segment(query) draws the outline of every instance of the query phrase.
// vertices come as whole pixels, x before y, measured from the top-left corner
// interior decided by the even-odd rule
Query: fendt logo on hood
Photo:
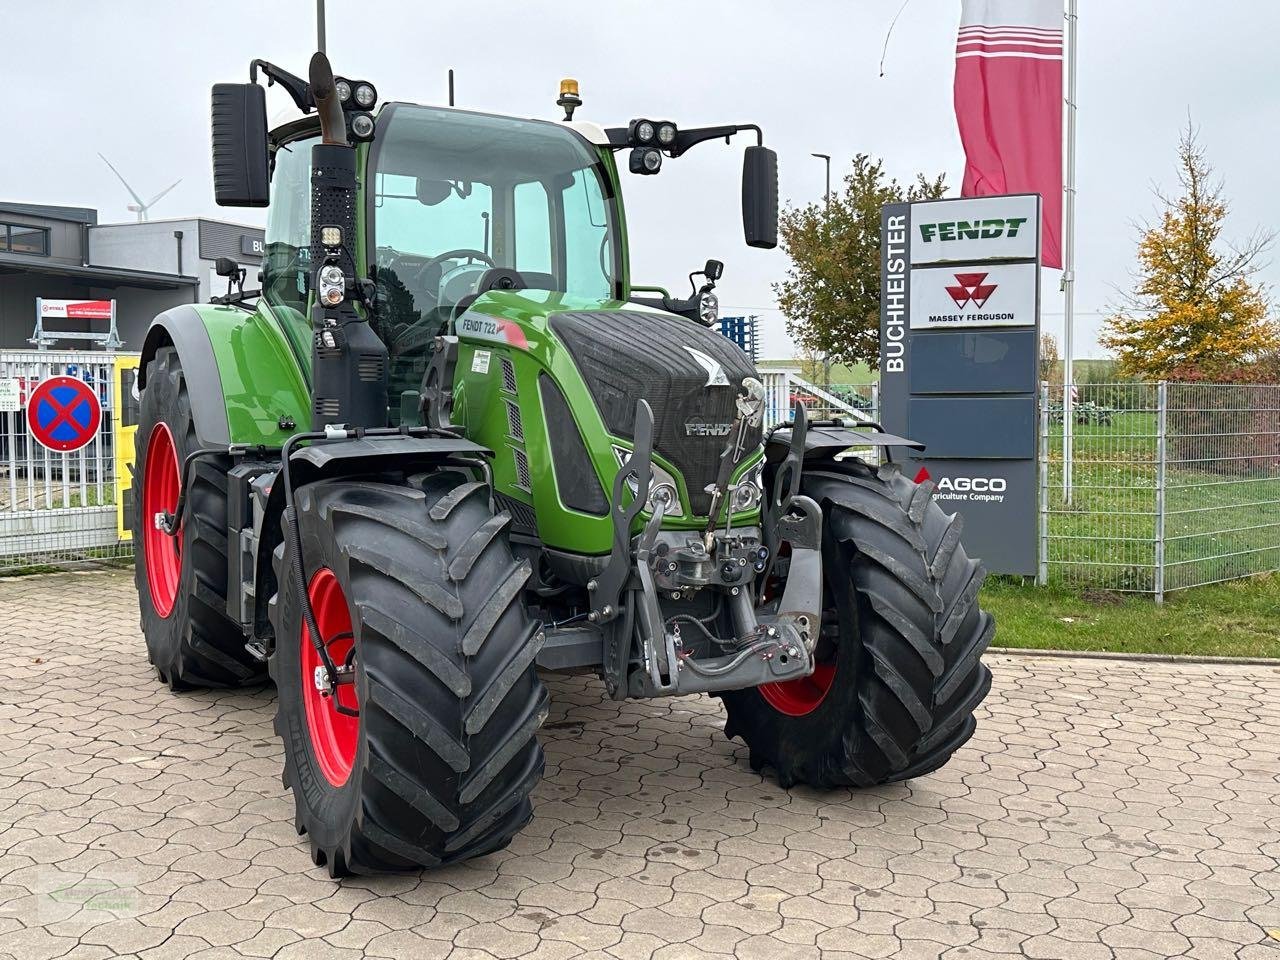
[[[945,288],[959,309],[963,310],[971,301],[977,309],[982,309],[990,297],[996,290],[998,285],[984,283],[989,273],[964,273],[954,275],[958,285]]]
[[[967,221],[964,220],[919,224],[920,235],[922,242],[966,240],[991,240],[1003,237],[1013,238],[1017,237],[1019,230],[1027,221],[1027,217],[1006,218],[997,218]]]
[[[693,418],[685,422],[686,437],[723,437],[728,436],[733,425],[728,422],[711,423],[700,418]]]

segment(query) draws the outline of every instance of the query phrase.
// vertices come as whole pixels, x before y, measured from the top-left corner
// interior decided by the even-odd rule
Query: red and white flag
[[[1042,261],[1047,267],[1062,268],[1062,176],[1063,38],[1064,12],[1061,0],[963,0],[957,46],[954,97],[958,125],[967,160],[961,193],[964,197],[1036,192],[1042,195]]]

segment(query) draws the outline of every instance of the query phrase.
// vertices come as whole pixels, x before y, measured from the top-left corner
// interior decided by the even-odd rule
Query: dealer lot
[[[292,800],[281,787],[271,688],[172,696],[154,681],[147,665],[130,573],[116,569],[0,582],[6,675],[0,701],[0,957],[164,957],[675,957],[727,954],[743,957],[1064,958],[1280,958],[1280,671],[1276,667],[1133,663],[1079,659],[992,657],[995,684],[974,739],[944,770],[918,781],[868,792],[783,791],[748,767],[745,747],[723,739],[718,700],[612,703],[589,677],[551,679],[552,711],[546,727],[547,778],[535,794],[536,818],[507,850],[475,862],[421,875],[332,882],[313,865],[292,826]]]

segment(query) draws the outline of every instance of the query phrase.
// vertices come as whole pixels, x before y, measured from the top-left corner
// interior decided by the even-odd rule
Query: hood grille
[[[611,434],[626,439],[633,439],[636,400],[647,399],[655,416],[655,449],[684,475],[693,513],[706,516],[710,508],[710,497],[703,489],[714,482],[721,452],[728,441],[723,425],[732,423],[736,413],[735,400],[743,378],[755,375],[755,368],[744,352],[721,334],[685,319],[666,314],[631,311],[610,312],[567,312],[551,317],[551,329],[567,346]],[[695,353],[722,369],[729,385],[708,386],[711,374]],[[747,440],[749,449],[760,443],[760,430]]]

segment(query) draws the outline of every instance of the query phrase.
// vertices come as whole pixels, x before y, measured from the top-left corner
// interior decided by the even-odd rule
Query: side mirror
[[[762,146],[748,146],[744,152],[742,191],[742,208],[745,243],[752,247],[770,249],[777,247],[778,221],[778,189],[777,156],[772,149]]]
[[[447,181],[422,178],[418,177],[416,181],[416,197],[418,202],[426,206],[434,206],[449,198],[453,191],[451,183]]]
[[[242,84],[214,84],[212,91],[212,147],[215,200],[219,206],[264,207],[269,204],[269,182],[265,89],[256,83]]]
[[[706,261],[703,274],[709,281],[716,282],[722,277],[724,266],[722,262],[714,259],[710,259]]]
[[[218,257],[215,261],[215,271],[218,276],[226,278],[231,278],[238,275],[240,269],[238,263],[233,259],[226,257]]]

